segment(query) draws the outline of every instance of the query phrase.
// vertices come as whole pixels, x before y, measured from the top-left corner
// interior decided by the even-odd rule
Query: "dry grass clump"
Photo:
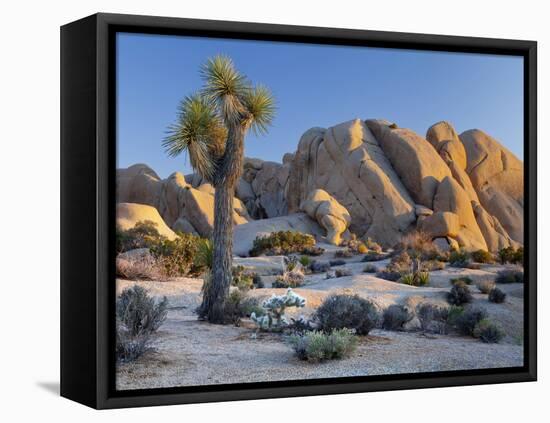
[[[495,287],[495,283],[492,281],[486,280],[484,280],[477,283],[477,285],[478,289],[484,294],[489,294],[490,291]]]
[[[130,280],[154,280],[161,279],[163,276],[162,268],[158,263],[156,259],[149,254],[145,255],[145,256],[133,258],[121,258],[117,257],[115,262],[116,276],[122,278]]]

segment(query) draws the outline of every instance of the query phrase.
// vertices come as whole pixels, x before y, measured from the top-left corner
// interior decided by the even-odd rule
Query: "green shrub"
[[[447,325],[449,313],[449,308],[429,303],[419,303],[416,309],[416,314],[420,322],[421,328],[423,332],[446,334],[448,330]]]
[[[382,325],[383,329],[390,330],[403,330],[403,326],[410,321],[414,317],[405,306],[401,305],[394,304],[385,309],[383,313],[382,320]]]
[[[447,295],[447,301],[453,305],[460,306],[464,304],[469,303],[473,300],[469,287],[464,282],[460,281],[455,283],[452,287],[450,291]]]
[[[316,311],[314,317],[319,329],[327,333],[333,330],[346,328],[355,330],[358,335],[366,335],[378,324],[380,317],[376,307],[372,302],[355,295],[354,296],[342,294],[343,295],[333,295],[327,298]]]
[[[514,261],[515,249],[511,246],[500,249],[497,253],[497,256],[501,264],[511,263]]]
[[[366,273],[376,273],[377,271],[377,267],[373,265],[369,264],[368,264],[363,268],[363,272]]]
[[[293,335],[289,337],[289,341],[295,352],[300,360],[304,360],[316,362],[325,360],[340,359],[349,356],[356,349],[357,343],[357,339],[352,330],[346,329],[339,329],[328,333],[316,331]]]
[[[523,247],[519,247],[515,252],[513,256],[512,263],[517,264],[523,266],[524,264],[524,249]]]
[[[197,275],[203,272],[206,268],[201,264],[197,263],[198,253],[200,249],[207,241],[195,235],[187,233],[181,233],[173,240],[163,238],[154,245],[149,246],[151,253],[158,261],[162,268],[165,275],[169,277],[191,275]]]
[[[480,291],[484,294],[489,294],[492,289],[495,288],[495,283],[491,281],[484,280],[477,283],[477,286]]]
[[[315,246],[315,241],[314,237],[308,234],[304,234],[299,232],[287,231],[280,231],[278,232],[274,232],[267,236],[256,238],[253,243],[253,247],[250,251],[250,256],[258,256],[263,254],[268,255],[287,255],[293,253],[301,253],[306,254],[306,251],[312,252],[309,249]]]
[[[458,331],[463,335],[472,336],[475,328],[478,323],[482,320],[488,317],[487,311],[483,308],[476,306],[467,306],[464,310],[456,320],[455,325]]]
[[[518,283],[524,283],[524,272],[517,270],[503,270],[498,272],[495,281],[497,284]]]
[[[249,317],[253,314],[257,316],[263,316],[265,313],[264,309],[259,305],[259,300],[253,297],[249,297],[245,291],[237,289],[238,290],[232,290],[226,300],[224,308],[224,317],[225,323],[231,323],[239,327],[242,318]]]
[[[497,343],[504,338],[505,334],[501,327],[487,319],[483,319],[478,322],[474,329],[473,334],[474,337],[479,338],[482,342],[489,343]]]
[[[236,287],[240,290],[245,291],[254,288],[254,274],[246,270],[245,266],[234,266],[232,269],[232,274],[233,278],[232,281],[232,285]]]
[[[463,284],[470,285],[474,282],[473,281],[470,277],[461,277],[457,278],[452,278],[450,281],[452,285],[463,283]]]
[[[408,273],[403,275],[399,278],[398,282],[409,285],[414,286],[424,286],[428,285],[430,278],[429,272],[417,272],[415,273]]]
[[[459,267],[464,268],[469,266],[470,262],[470,254],[461,248],[460,250],[455,250],[450,253],[449,260],[450,265],[454,267]]]
[[[156,332],[166,319],[167,311],[167,300],[165,296],[159,303],[153,298],[148,295],[146,290],[138,285],[134,285],[133,287],[125,289],[119,296],[116,301],[116,337],[115,352],[117,360],[122,362],[135,360],[143,354],[148,348],[151,335]]]
[[[495,287],[489,292],[488,296],[488,300],[491,302],[499,304],[504,302],[506,298],[506,293],[505,293],[501,290],[500,289]]]
[[[311,258],[305,255],[300,257],[299,261],[304,268],[309,268],[312,262]]]
[[[134,227],[127,230],[123,230],[117,227],[116,232],[116,249],[118,253],[141,248],[150,248],[158,244],[162,239],[167,239],[159,234],[156,223],[149,220],[137,222]]]
[[[480,249],[471,253],[471,257],[474,262],[481,263],[490,263],[494,262],[492,254],[485,250]]]

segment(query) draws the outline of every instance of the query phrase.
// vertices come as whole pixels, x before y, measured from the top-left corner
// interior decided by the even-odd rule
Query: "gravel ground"
[[[449,335],[443,336],[425,336],[417,332],[394,332],[375,330],[367,337],[361,337],[359,347],[351,358],[315,364],[298,360],[281,335],[273,334],[259,334],[254,338],[255,331],[251,322],[245,320],[241,327],[212,325],[197,321],[193,311],[199,304],[202,279],[180,278],[172,281],[138,282],[154,296],[168,296],[170,307],[167,320],[153,339],[151,350],[135,362],[119,365],[117,371],[117,389],[128,389],[201,385],[356,376],[521,366],[523,362],[523,290],[521,284],[499,285],[509,294],[504,304],[494,304],[487,301],[487,296],[479,293],[473,288],[474,302],[486,308],[491,318],[500,323],[508,335],[501,344],[485,344],[472,338]],[[361,273],[363,264],[351,263],[347,265],[355,272],[353,276],[327,280],[320,276],[311,276],[306,286],[295,290],[307,299],[308,306],[304,309],[291,309],[290,316],[309,314],[331,293],[352,293],[371,298],[383,307],[393,303],[443,302],[450,285],[449,279],[462,273],[454,269],[441,271],[433,286],[417,288],[379,279],[372,275]],[[284,293],[284,289],[266,289],[251,290],[251,295],[261,297]],[[132,281],[117,280],[117,292],[136,283]],[[497,269],[482,269],[484,278],[496,273]],[[472,274],[471,270],[464,268],[463,273]]]

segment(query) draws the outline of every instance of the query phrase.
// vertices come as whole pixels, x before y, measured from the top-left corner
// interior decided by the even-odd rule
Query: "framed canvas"
[[[536,379],[536,42],[525,41],[106,14],[96,14],[61,27],[61,395],[95,408],[110,408],[529,381]]]

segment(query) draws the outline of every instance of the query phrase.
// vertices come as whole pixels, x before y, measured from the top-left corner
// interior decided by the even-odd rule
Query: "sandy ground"
[[[241,327],[213,325],[197,321],[193,311],[200,302],[201,279],[180,278],[172,281],[143,281],[138,283],[148,289],[151,295],[168,297],[170,307],[167,320],[153,339],[150,351],[134,362],[119,365],[117,371],[117,389],[130,389],[217,384],[353,376],[521,366],[523,361],[523,288],[521,284],[498,285],[508,294],[505,304],[493,304],[473,286],[474,302],[486,308],[491,318],[502,325],[508,336],[499,344],[485,344],[475,339],[453,335],[426,336],[418,332],[400,332],[375,330],[367,337],[361,337],[359,347],[351,358],[314,364],[298,360],[281,334],[257,334],[251,321],[244,320]],[[301,310],[289,309],[289,316],[308,315],[329,295],[335,293],[355,294],[370,298],[382,307],[395,303],[430,301],[444,304],[451,278],[468,275],[475,280],[493,279],[500,266],[488,266],[479,270],[449,268],[432,273],[432,282],[430,287],[413,287],[380,279],[361,272],[365,264],[352,259],[344,266],[353,270],[353,276],[325,280],[324,275],[308,275],[307,285],[294,291],[307,298],[307,306]],[[261,297],[285,293],[284,289],[265,288],[250,291],[250,295]],[[117,292],[137,282],[117,280]],[[385,261],[372,263],[379,267],[385,267]]]

